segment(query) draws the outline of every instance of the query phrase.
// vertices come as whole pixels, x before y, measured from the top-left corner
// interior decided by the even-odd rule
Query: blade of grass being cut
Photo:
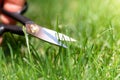
[[[26,29],[23,25],[23,31],[25,35],[26,43],[29,56],[28,56],[30,59],[31,62],[31,55],[29,43],[28,35],[26,31]]]

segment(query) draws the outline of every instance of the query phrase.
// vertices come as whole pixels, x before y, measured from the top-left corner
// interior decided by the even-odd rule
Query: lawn
[[[47,28],[52,29],[65,34],[72,37],[76,39],[77,41],[72,43],[68,42],[64,43],[69,47],[66,49],[53,45],[50,44],[43,41],[27,35],[25,36],[21,36],[9,33],[4,34],[4,41],[0,49],[0,80],[119,80],[120,78],[120,1],[118,0],[28,0],[29,6],[29,8],[25,15],[31,19],[38,24]]]

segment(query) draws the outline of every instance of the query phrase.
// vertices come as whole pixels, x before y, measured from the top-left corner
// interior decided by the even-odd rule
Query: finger
[[[5,24],[16,24],[16,21],[7,16],[3,14],[0,15],[1,21],[2,22]]]

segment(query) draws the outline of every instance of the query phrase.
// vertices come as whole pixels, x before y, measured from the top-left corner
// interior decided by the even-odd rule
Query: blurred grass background
[[[119,80],[120,78],[120,58],[119,60],[120,54],[120,32],[119,34],[120,28],[120,1],[118,0],[50,0],[38,0],[32,1],[34,0],[28,0],[29,6],[28,12],[24,15],[30,18],[35,22],[40,25],[63,33],[76,39],[78,41],[75,43],[65,43],[68,47],[68,49],[64,49],[50,44],[34,38],[30,36],[28,37],[29,39],[29,45],[27,45],[28,41],[26,41],[27,37],[19,36],[8,33],[4,35],[4,42],[1,49],[0,50],[0,76],[1,80]]]

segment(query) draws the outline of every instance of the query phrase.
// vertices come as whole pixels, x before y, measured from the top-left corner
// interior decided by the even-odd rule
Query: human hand
[[[26,0],[4,0],[3,8],[8,11],[11,12],[16,12],[22,9],[24,5],[25,1]],[[0,22],[1,22],[5,24],[15,24],[16,22],[14,20],[7,16],[3,14],[0,14]],[[0,37],[0,45],[2,41],[2,37]],[[0,0],[1,3],[3,1],[1,0]]]

